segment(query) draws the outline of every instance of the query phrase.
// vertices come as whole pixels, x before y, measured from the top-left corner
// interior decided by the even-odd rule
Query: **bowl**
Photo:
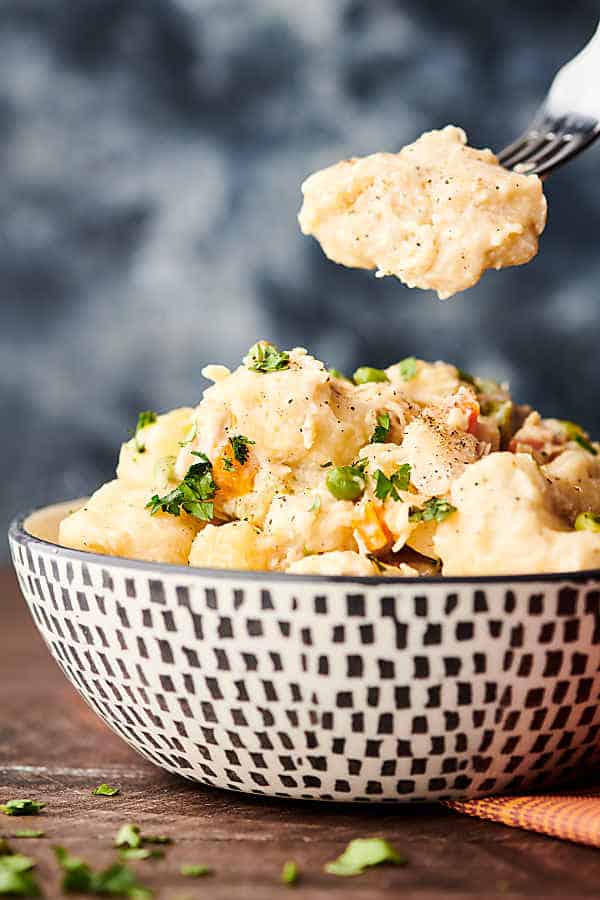
[[[73,502],[44,509],[12,523],[8,538],[20,585],[37,626],[62,670],[86,701],[110,727],[143,756],[165,770],[208,785],[252,794],[326,801],[382,802],[431,801],[535,788],[571,778],[598,760],[600,720],[600,571],[531,576],[408,579],[404,578],[299,576],[262,572],[213,570],[129,560],[63,548],[55,543],[58,522]]]

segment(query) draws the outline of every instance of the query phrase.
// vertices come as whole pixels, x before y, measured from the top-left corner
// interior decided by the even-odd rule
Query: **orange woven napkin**
[[[447,801],[445,805],[459,812],[497,822],[513,827],[536,831],[551,836],[600,848],[600,788],[594,788],[590,790],[570,791],[544,795],[503,796],[466,801]]]

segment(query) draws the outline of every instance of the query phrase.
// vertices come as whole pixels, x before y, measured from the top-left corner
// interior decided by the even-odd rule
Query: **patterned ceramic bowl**
[[[142,755],[164,769],[207,784],[247,793],[336,801],[409,801],[474,796],[544,784],[573,775],[600,757],[600,572],[526,577],[401,579],[327,577],[207,570],[126,560],[65,549],[52,542],[64,506],[45,509],[13,524],[9,536],[14,565],[35,622],[64,673],[107,724]]]

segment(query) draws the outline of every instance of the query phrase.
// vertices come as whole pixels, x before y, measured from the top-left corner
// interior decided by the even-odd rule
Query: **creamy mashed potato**
[[[545,226],[546,203],[538,176],[517,174],[501,167],[492,151],[467,147],[465,131],[449,126],[423,135],[398,153],[376,153],[366,157],[346,160],[311,175],[302,186],[304,201],[298,218],[303,232],[315,236],[328,258],[345,266],[376,270],[381,275],[394,275],[410,286],[436,290],[444,299],[475,284],[486,269],[526,264],[538,251],[538,238]]]
[[[204,374],[214,380],[195,409],[183,408],[165,414],[141,413],[135,435],[121,449],[116,479],[101,487],[82,508],[66,517],[60,525],[60,542],[69,547],[134,558],[209,567],[355,576],[479,575],[576,570],[600,567],[600,460],[597,444],[575,423],[546,418],[514,403],[506,386],[468,375],[451,364],[406,358],[383,370],[363,367],[350,379],[332,371],[301,348],[283,351],[266,342],[257,343],[233,373],[222,366],[208,366]]]

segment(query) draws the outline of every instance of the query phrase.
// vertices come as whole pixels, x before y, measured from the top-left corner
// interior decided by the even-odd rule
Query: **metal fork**
[[[498,155],[499,162],[505,167],[522,173],[546,176],[579,154],[600,136],[600,24],[589,43],[570,61],[561,68],[555,77],[545,101],[523,135],[505,148]]]

